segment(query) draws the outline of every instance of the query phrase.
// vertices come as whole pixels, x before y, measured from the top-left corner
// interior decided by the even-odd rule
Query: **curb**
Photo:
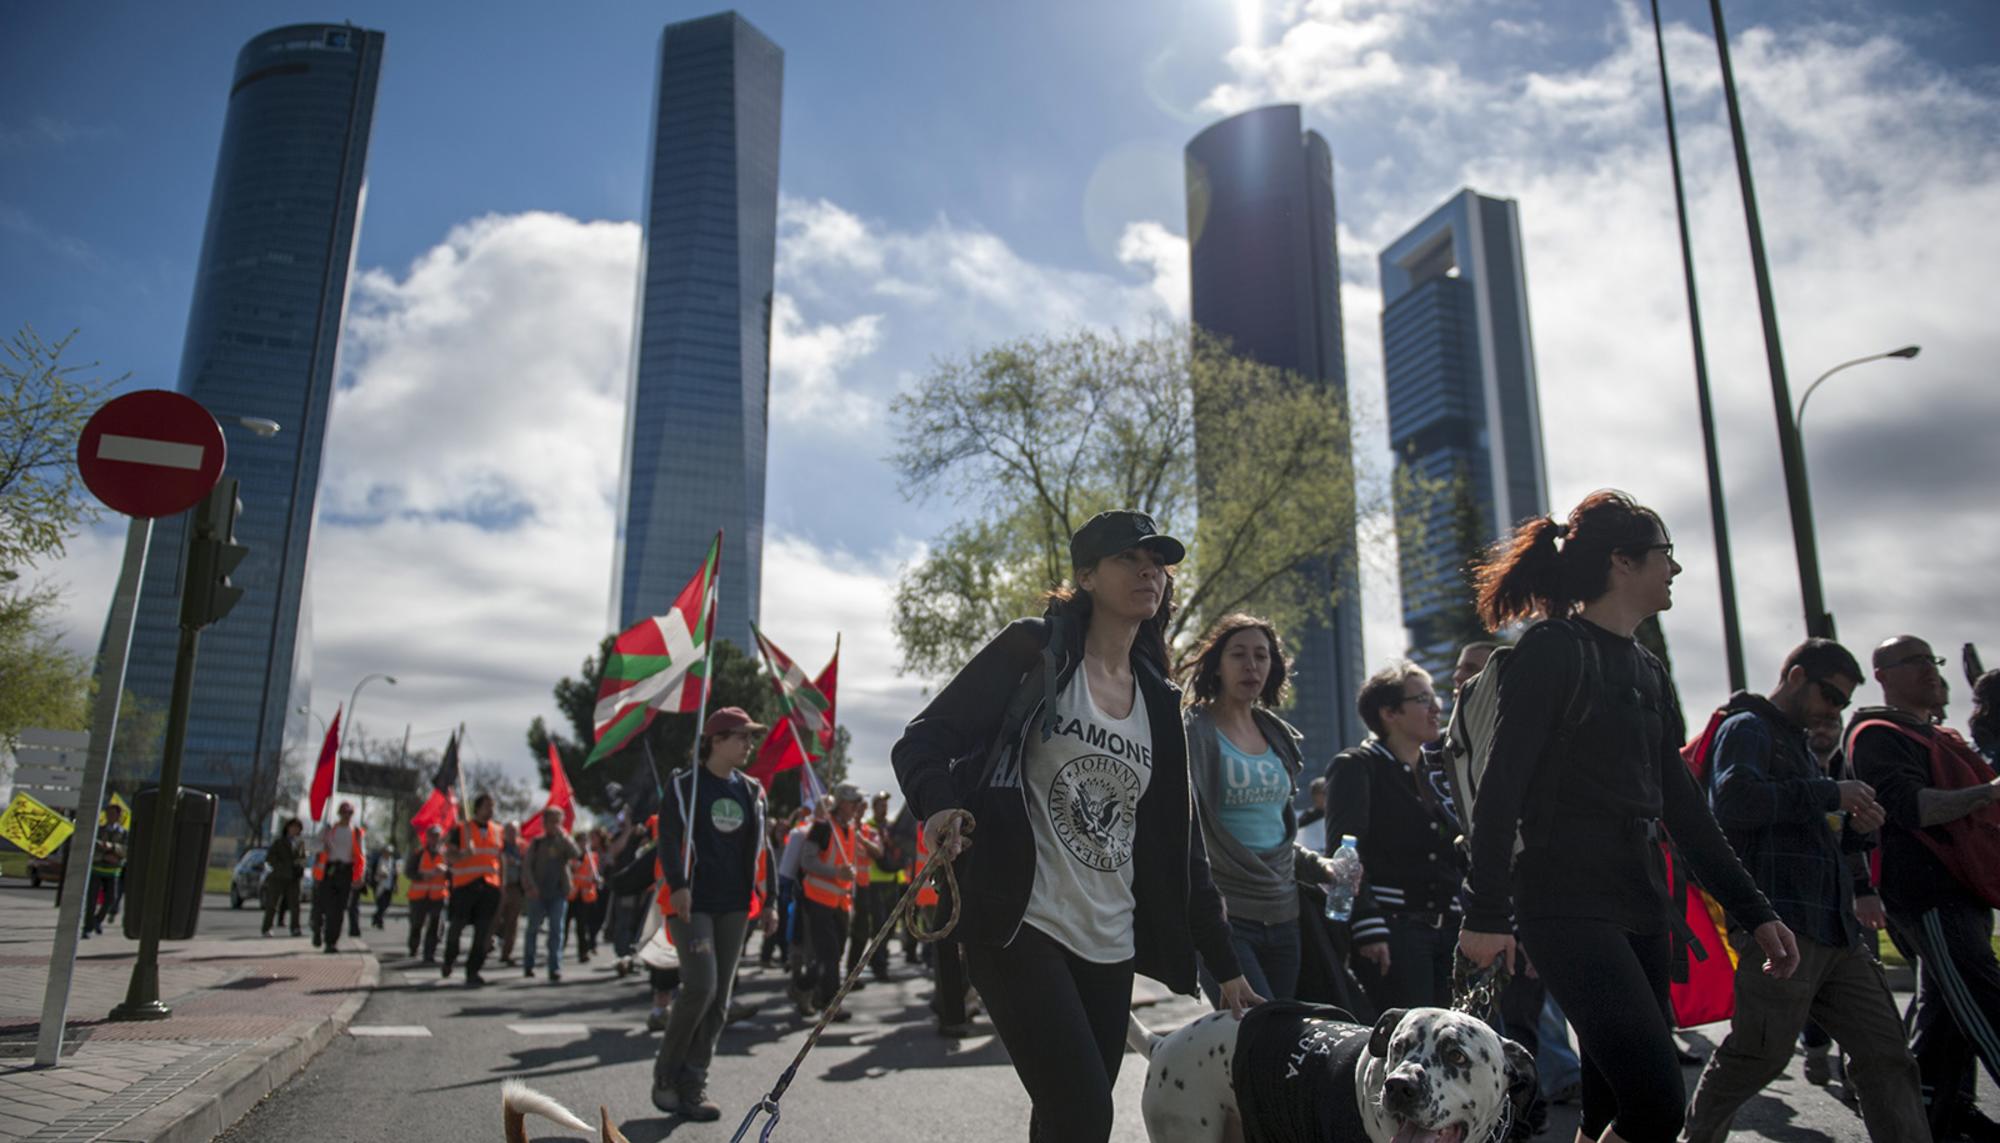
[[[342,1001],[334,1012],[296,1033],[289,1033],[261,1041],[216,1068],[186,1090],[101,1137],[100,1143],[207,1143],[236,1124],[264,1098],[296,1076],[347,1027],[380,982],[380,963],[372,951],[363,954],[365,959],[355,993]]]

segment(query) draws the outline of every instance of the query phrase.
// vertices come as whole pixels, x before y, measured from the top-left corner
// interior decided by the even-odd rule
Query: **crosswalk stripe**
[[[507,1030],[520,1035],[556,1035],[579,1036],[587,1035],[589,1030],[585,1024],[575,1023],[543,1022],[507,1024]]]
[[[433,1035],[428,1027],[414,1025],[350,1025],[348,1031],[350,1035],[364,1037],[391,1037],[428,1038]]]

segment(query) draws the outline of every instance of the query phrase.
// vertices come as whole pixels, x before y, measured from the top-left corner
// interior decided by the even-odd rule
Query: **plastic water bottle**
[[[1353,835],[1343,835],[1340,845],[1331,856],[1332,878],[1326,886],[1326,915],[1328,919],[1341,922],[1349,921],[1362,873],[1357,840]]]

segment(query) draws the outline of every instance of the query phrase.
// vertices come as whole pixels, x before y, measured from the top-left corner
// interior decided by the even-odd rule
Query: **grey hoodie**
[[[1184,711],[1190,777],[1213,878],[1231,918],[1271,924],[1293,921],[1300,915],[1295,881],[1321,884],[1327,879],[1319,856],[1296,844],[1297,818],[1289,801],[1284,808],[1286,842],[1265,852],[1248,849],[1221,825],[1211,807],[1221,805],[1223,772],[1217,729],[1206,705],[1195,705]],[[1301,734],[1277,716],[1259,707],[1252,714],[1270,747],[1278,754],[1295,784],[1302,767]]]

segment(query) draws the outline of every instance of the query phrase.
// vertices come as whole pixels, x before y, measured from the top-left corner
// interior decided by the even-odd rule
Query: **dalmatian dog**
[[[1372,1028],[1348,1021],[1340,1010],[1300,1004],[1266,1004],[1237,1022],[1228,1012],[1209,1013],[1167,1036],[1153,1035],[1133,1016],[1127,1042],[1149,1061],[1142,1102],[1142,1116],[1153,1143],[1271,1143],[1306,1139],[1368,1140],[1372,1143],[1479,1143],[1528,1133],[1525,1123],[1537,1084],[1532,1055],[1476,1018],[1437,1007],[1387,1011]]]

